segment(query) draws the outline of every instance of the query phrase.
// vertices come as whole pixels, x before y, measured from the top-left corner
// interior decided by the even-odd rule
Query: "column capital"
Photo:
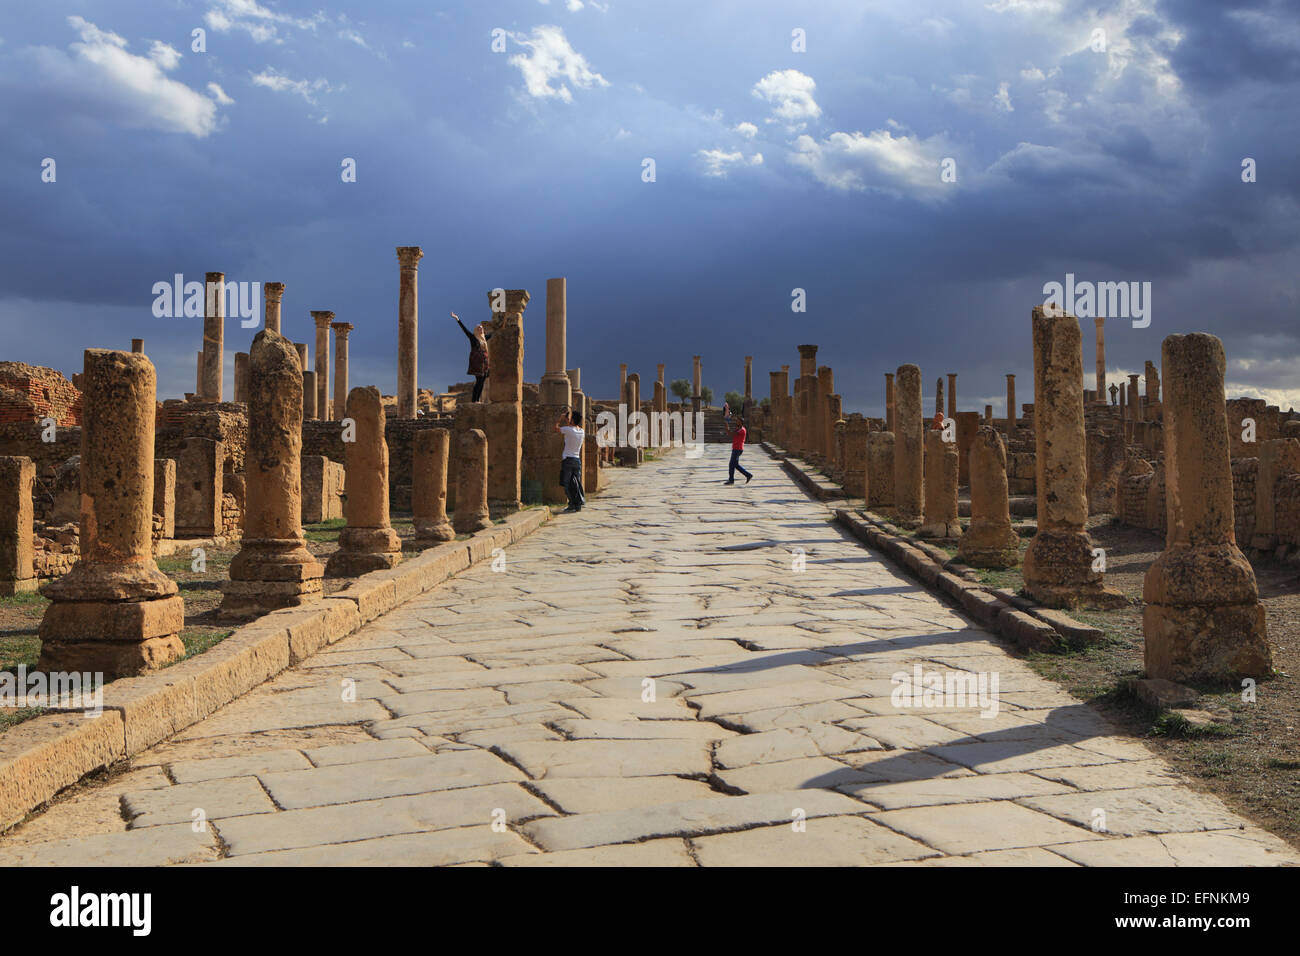
[[[322,329],[328,327],[329,323],[334,319],[335,315],[334,311],[312,310],[310,313],[313,318],[318,329]]]
[[[1015,373],[1006,373],[1006,378],[1009,380],[1014,380],[1016,377]]]
[[[285,288],[285,284],[281,282],[267,282],[263,284],[263,293],[267,301],[278,303],[282,298]]]
[[[418,262],[424,255],[421,247],[415,246],[408,246],[406,247],[396,247],[396,253],[400,266],[404,270],[416,270],[418,267]]]
[[[344,322],[332,322],[331,327],[338,338],[346,339],[349,333],[353,330],[354,326],[350,323]]]
[[[222,272],[205,272],[205,279],[207,283],[223,283],[226,275]]]
[[[504,309],[504,314],[513,314],[522,313],[530,300],[530,296],[526,289],[502,289],[505,298]],[[497,289],[492,289],[487,293],[490,307],[494,315],[503,314],[497,311]]]
[[[813,344],[798,345],[797,348],[801,356],[808,357],[815,357],[818,347],[817,345]]]

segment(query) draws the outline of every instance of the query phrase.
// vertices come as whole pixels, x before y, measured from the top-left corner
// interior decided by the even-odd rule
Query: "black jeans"
[[[564,457],[562,463],[560,482],[567,495],[569,507],[575,510],[581,510],[585,503],[584,491],[582,485],[582,464],[580,458]]]
[[[752,478],[752,474],[742,467],[739,463],[740,456],[743,452],[742,449],[732,448],[729,466],[729,481],[734,482],[735,478],[735,472],[739,471],[748,479]]]
[[[474,402],[479,402],[486,378],[486,376],[476,376],[471,401]]]

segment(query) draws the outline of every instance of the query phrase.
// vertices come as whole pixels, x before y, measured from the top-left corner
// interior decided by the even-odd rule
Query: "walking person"
[[[584,491],[582,485],[582,471],[581,454],[585,433],[582,427],[582,414],[578,411],[572,411],[555,424],[554,430],[563,436],[564,442],[560,481],[568,499],[568,506],[562,513],[575,513],[581,511],[585,503]]]
[[[467,373],[475,378],[471,401],[479,403],[486,378],[490,375],[487,342],[491,337],[491,333],[487,331],[485,323],[479,323],[471,333],[454,312],[450,314],[470,341],[470,349]]]
[[[753,476],[738,463],[743,452],[747,431],[744,425],[744,418],[740,415],[734,415],[735,428],[729,420],[727,427],[732,436],[732,446],[729,464],[729,480],[724,483],[733,486],[735,482],[735,472],[738,471],[745,476],[747,485]]]

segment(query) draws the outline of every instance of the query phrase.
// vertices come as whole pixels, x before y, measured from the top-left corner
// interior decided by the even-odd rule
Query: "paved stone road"
[[[129,771],[74,794],[0,841],[0,865],[54,863],[656,865],[784,864],[1049,865],[1296,864],[1300,855],[1205,795],[1192,791],[1138,742],[1111,735],[1099,717],[1007,654],[996,640],[828,523],[829,511],[808,499],[758,450],[748,454],[752,485],[722,486],[726,448],[712,445],[702,461],[677,453],[637,471],[619,471],[614,490],[507,550],[504,568],[482,563],[133,760]],[[986,718],[982,706],[901,707],[892,700],[894,674],[998,675],[997,714]]]

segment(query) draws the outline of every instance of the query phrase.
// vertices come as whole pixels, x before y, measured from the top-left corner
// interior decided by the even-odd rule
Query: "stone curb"
[[[1002,589],[994,589],[979,583],[973,570],[927,542],[919,542],[900,534],[888,523],[868,513],[864,516],[844,507],[835,510],[836,521],[861,541],[905,567],[929,586],[943,593],[981,626],[1028,650],[1051,652],[1096,641],[1102,636],[1100,630],[1077,622],[1059,610],[1043,608],[1024,596]]]
[[[779,460],[784,471],[811,496],[821,501],[841,499],[848,497],[840,486],[810,471],[793,460],[789,453],[764,441],[759,443],[760,447],[772,457]]]
[[[549,508],[523,510],[463,541],[448,542],[426,550],[391,569],[361,575],[348,587],[306,607],[281,609],[247,623],[205,653],[147,676],[119,679],[103,688],[103,714],[94,718],[83,717],[80,710],[51,712],[24,722],[0,735],[0,833],[10,828],[62,790],[95,771],[138,753],[199,721],[260,684],[358,630],[361,626],[492,555],[493,551],[526,537],[552,518]]]

